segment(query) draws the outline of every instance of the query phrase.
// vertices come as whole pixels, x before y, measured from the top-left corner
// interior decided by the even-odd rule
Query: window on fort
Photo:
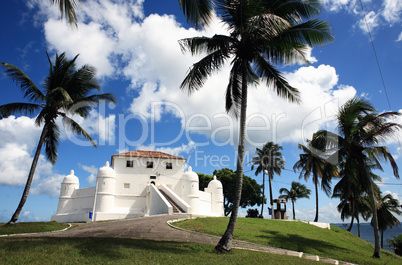
[[[133,161],[127,160],[126,163],[126,167],[133,167]]]
[[[156,176],[150,176],[150,179],[156,179]]]
[[[130,187],[130,183],[124,183],[124,187],[125,189],[129,189]]]
[[[172,169],[173,167],[172,163],[166,163],[166,169]]]
[[[148,161],[146,165],[148,169],[149,168],[153,168],[153,162],[152,161]]]

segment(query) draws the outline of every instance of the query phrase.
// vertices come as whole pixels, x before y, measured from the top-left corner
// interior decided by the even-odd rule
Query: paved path
[[[165,215],[128,219],[112,221],[81,224],[65,231],[58,231],[46,233],[14,235],[11,236],[16,237],[103,237],[126,238],[137,239],[145,239],[159,241],[192,242],[215,245],[219,242],[220,237],[175,228],[168,224],[168,221],[193,217],[186,214],[176,214],[174,215]],[[338,261],[330,259],[320,259],[318,256],[305,254],[301,252],[292,251],[255,244],[242,241],[234,240],[233,244],[233,248],[246,249],[284,255],[303,257],[312,260],[318,260],[333,264],[338,264]]]

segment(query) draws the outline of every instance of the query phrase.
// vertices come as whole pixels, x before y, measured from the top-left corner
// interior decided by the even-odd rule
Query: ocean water
[[[386,239],[391,239],[393,235],[394,236],[399,236],[397,235],[402,234],[402,225],[398,225],[388,229],[384,231],[384,249],[394,253],[394,252],[393,248],[389,245]],[[374,234],[372,226],[368,223],[362,223],[360,224],[360,228],[361,238],[373,244],[374,244]],[[339,227],[346,230],[349,226],[350,223],[346,224],[341,224],[337,223],[339,224],[330,224]],[[358,230],[356,222],[355,224],[354,222],[351,232],[357,236],[358,234]],[[380,236],[381,238],[381,233]]]

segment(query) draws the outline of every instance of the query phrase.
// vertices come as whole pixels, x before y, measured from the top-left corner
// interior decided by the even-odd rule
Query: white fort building
[[[105,166],[100,168],[97,175],[96,187],[79,189],[79,180],[71,170],[70,175],[66,176],[61,184],[60,197],[57,212],[50,220],[61,222],[83,222],[118,219],[165,214],[171,214],[179,212],[198,215],[215,216],[224,216],[223,195],[222,183],[214,177],[204,192],[199,190],[199,182],[198,175],[189,167],[187,172],[184,172],[186,159],[161,152],[151,151],[133,151],[114,155],[111,159],[111,167],[107,161]]]

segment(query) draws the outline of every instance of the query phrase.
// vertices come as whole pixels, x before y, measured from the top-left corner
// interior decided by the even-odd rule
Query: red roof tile
[[[173,159],[186,160],[186,159],[182,157],[176,156],[158,151],[147,151],[135,150],[137,151],[133,151],[117,154],[113,155],[112,158],[113,160],[113,157],[136,157],[155,158],[162,158]]]

